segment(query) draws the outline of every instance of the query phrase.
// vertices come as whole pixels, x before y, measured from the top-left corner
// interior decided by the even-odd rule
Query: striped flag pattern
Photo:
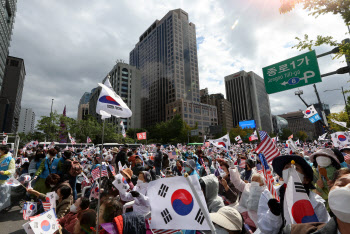
[[[349,160],[350,159],[350,155],[349,154],[345,154],[344,157],[344,161]]]
[[[273,186],[274,180],[268,164],[264,155],[265,154],[260,153],[259,156],[262,166],[263,173],[265,180],[266,185],[268,189],[271,193],[276,199],[276,200],[280,201],[279,197],[276,191]]]
[[[280,152],[267,133],[263,131],[259,131],[261,142],[257,147],[255,150],[258,153],[263,153],[265,156],[268,163],[272,162],[272,161],[275,157],[280,156]]]
[[[240,159],[240,162],[239,167],[241,168],[245,168],[246,162],[246,160],[244,159]]]
[[[116,176],[115,168],[111,165],[109,165],[109,168],[111,172],[113,175],[114,176]]]
[[[100,179],[100,168],[99,167],[95,169],[91,172],[91,176],[92,175],[94,181],[96,181],[99,177]]]
[[[50,202],[46,202],[42,201],[42,204],[45,211],[47,211],[51,209],[51,203]]]
[[[101,173],[101,177],[105,177],[103,176],[108,177],[108,173],[107,168],[105,165],[102,165],[101,168],[102,169]]]

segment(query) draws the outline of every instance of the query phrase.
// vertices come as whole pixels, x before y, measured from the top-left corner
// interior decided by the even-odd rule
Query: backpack
[[[79,176],[77,175],[81,174],[82,170],[82,168],[79,162],[75,161],[71,161],[70,159],[71,165],[71,166],[68,173],[72,176]]]

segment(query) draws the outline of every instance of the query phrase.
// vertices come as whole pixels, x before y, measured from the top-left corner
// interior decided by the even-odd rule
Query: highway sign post
[[[263,73],[266,91],[269,94],[275,93],[295,88],[312,84],[322,82],[319,68],[315,51],[311,51],[292,58],[283,61],[263,68]]]

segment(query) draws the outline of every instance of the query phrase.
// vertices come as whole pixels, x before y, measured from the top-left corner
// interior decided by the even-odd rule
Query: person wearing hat
[[[241,215],[235,208],[227,206],[224,206],[214,213],[210,213],[210,218],[211,220],[214,224],[216,231],[217,234],[221,234],[225,233],[230,234],[236,234],[245,233],[245,230],[242,216]]]
[[[316,189],[316,193],[322,197],[326,202],[326,206],[329,211],[328,200],[329,188],[330,182],[334,179],[334,175],[337,170],[341,168],[339,160],[335,153],[336,152],[341,154],[340,152],[329,148],[325,148],[317,151],[310,156],[310,160],[313,164],[313,173],[314,171],[313,184]]]
[[[309,164],[301,157],[296,155],[285,155],[274,158],[272,164],[274,172],[284,179],[284,184],[276,188],[275,189],[280,199],[280,203],[273,197],[268,189],[265,189],[261,195],[258,208],[258,227],[262,233],[277,234],[286,225],[291,224],[291,218],[290,218],[286,203],[285,196],[286,189],[293,161],[298,175],[309,198],[310,202],[319,221],[320,222],[329,222],[330,217],[324,204],[325,201],[318,195],[310,190],[315,188],[312,184],[313,178],[313,171]]]
[[[152,180],[156,180],[156,173],[154,169],[153,170],[154,164],[153,160],[148,159],[150,160],[145,161],[145,171],[147,171],[151,174]]]
[[[125,144],[117,155],[115,162],[117,166],[120,161],[122,166],[127,165],[127,166],[129,165],[128,160],[127,154],[128,146],[129,145]]]
[[[136,166],[132,167],[133,174],[136,176],[138,176],[140,172],[145,170],[145,168],[143,166],[143,162],[141,158],[139,157],[141,156],[135,155],[135,165]]]
[[[126,169],[123,169],[120,173],[125,179],[128,184],[131,190],[132,188],[133,190],[134,185],[135,184],[133,184],[131,179],[133,175],[133,171],[129,168],[124,168]]]
[[[287,234],[294,233],[299,233],[328,234],[333,233],[344,234],[348,234],[350,229],[350,170],[347,168],[342,168],[335,173],[334,179],[331,183],[330,193],[329,194],[330,208],[334,215],[328,223],[322,223],[318,222],[287,225],[283,230],[283,233]]]
[[[196,166],[196,162],[192,159],[185,161],[184,166],[185,172],[189,174],[187,175],[196,175],[198,178],[199,180],[200,177],[197,172],[196,169],[197,169]]]
[[[133,201],[134,199],[135,202],[133,206],[133,212],[134,212],[141,215],[147,215],[150,211],[150,207],[149,198],[146,196],[147,194],[148,183],[153,180],[152,179],[150,173],[146,171],[141,171],[138,176],[138,178],[136,186],[129,192],[126,191],[122,192],[120,190],[120,196],[122,201],[126,202]]]
[[[155,154],[154,160],[154,164],[156,171],[156,175],[159,176],[160,176],[160,172],[162,168],[163,153],[161,152],[160,147],[161,149],[161,144],[157,143],[156,145],[157,149],[156,156]]]

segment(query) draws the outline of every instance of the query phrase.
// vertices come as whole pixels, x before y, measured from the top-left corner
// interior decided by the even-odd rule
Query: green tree
[[[331,113],[331,114],[327,116],[329,126],[331,130],[336,131],[347,131],[347,129],[339,125],[332,122],[331,119],[333,119],[340,122],[346,122],[349,127],[350,125],[349,117],[347,113],[343,111],[340,112],[336,113]]]
[[[240,136],[243,142],[249,143],[249,137],[253,134],[254,130],[249,128],[243,129],[239,126],[235,126],[237,127],[232,128],[229,133],[230,139],[230,140],[232,143],[236,142],[235,139],[238,135]]]
[[[293,134],[291,130],[287,128],[285,128],[282,130],[282,134],[280,136],[280,140],[284,141],[289,139],[288,138],[288,137]]]
[[[311,13],[308,14],[317,17],[329,13],[336,15],[340,15],[347,26],[350,25],[350,0],[312,0],[314,1],[306,0],[283,0],[281,6],[279,10],[281,14],[285,14],[293,10],[295,6],[299,4],[303,5],[304,9]],[[325,36],[319,35],[314,39],[309,39],[309,35],[305,34],[303,39],[296,37],[298,44],[293,47],[299,49],[300,51],[306,49],[311,50],[315,47],[323,45],[328,45],[333,47],[338,46],[340,50],[336,53],[334,58],[339,59],[344,55],[348,55],[350,60],[350,43],[345,43],[334,40],[332,36]]]
[[[60,115],[55,111],[49,116],[41,116],[41,117],[38,121],[37,126],[36,124],[36,129],[44,133],[45,136],[47,141],[57,141],[58,139],[58,135],[60,120]]]
[[[297,131],[296,137],[304,142],[305,142],[308,136],[306,132],[304,131],[299,131],[298,133]]]

